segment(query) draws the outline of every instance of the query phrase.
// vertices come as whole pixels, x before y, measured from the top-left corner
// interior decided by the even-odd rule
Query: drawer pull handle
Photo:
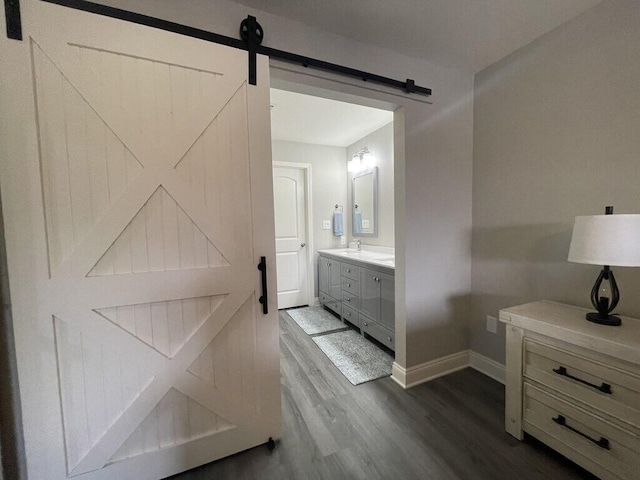
[[[599,386],[579,378],[572,375],[568,373],[566,367],[561,366],[558,368],[552,371],[557,374],[574,380],[607,394],[612,394],[611,385],[607,384],[608,383],[603,383]]]
[[[364,327],[365,326],[368,326],[368,323],[367,322],[363,322]]]
[[[595,444],[599,447],[606,450],[611,450],[610,444],[608,439],[601,437],[597,440],[567,424],[565,416],[559,415],[555,418],[552,418],[553,421],[559,425],[579,435]]]

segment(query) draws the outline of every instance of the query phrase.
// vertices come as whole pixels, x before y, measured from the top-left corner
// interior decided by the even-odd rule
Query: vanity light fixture
[[[610,266],[640,267],[640,214],[633,214],[613,215],[613,206],[607,206],[605,215],[581,216],[576,216],[568,258],[569,261],[578,263],[604,265],[591,292],[591,302],[598,312],[591,312],[586,315],[586,319],[594,323],[617,326],[622,324],[619,317],[611,314],[619,301],[619,290]]]
[[[348,172],[354,173],[358,172],[361,168],[361,162],[360,157],[356,154],[349,160],[348,165]]]
[[[354,153],[351,159],[348,163],[348,171],[354,173],[372,167],[376,164],[373,156],[366,146],[364,148]]]

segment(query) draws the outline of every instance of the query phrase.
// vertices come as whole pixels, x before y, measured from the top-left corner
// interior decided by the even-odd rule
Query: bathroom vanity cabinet
[[[321,304],[341,316],[342,320],[350,323],[359,328],[363,334],[371,336],[389,348],[395,351],[395,294],[393,269],[386,267],[372,264],[364,260],[351,258],[338,260],[335,256],[321,252],[319,259],[318,269],[319,277],[319,299]]]

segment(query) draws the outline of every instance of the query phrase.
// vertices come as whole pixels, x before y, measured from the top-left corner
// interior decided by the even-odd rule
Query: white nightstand
[[[640,480],[640,320],[622,317],[622,327],[613,327],[594,324],[584,319],[588,310],[554,302],[540,301],[501,310],[498,319],[506,324],[506,390],[505,423],[506,432],[521,440],[525,431],[603,479]]]

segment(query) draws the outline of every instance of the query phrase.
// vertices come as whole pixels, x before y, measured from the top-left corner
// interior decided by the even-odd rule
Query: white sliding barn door
[[[269,114],[268,59],[258,57],[258,86],[247,85],[247,52],[34,0],[22,0],[24,42],[0,39],[1,183],[28,472],[31,479],[158,479],[257,445],[280,436],[279,364]],[[264,316],[258,302],[261,286],[257,265],[261,255],[267,256],[270,313]]]

